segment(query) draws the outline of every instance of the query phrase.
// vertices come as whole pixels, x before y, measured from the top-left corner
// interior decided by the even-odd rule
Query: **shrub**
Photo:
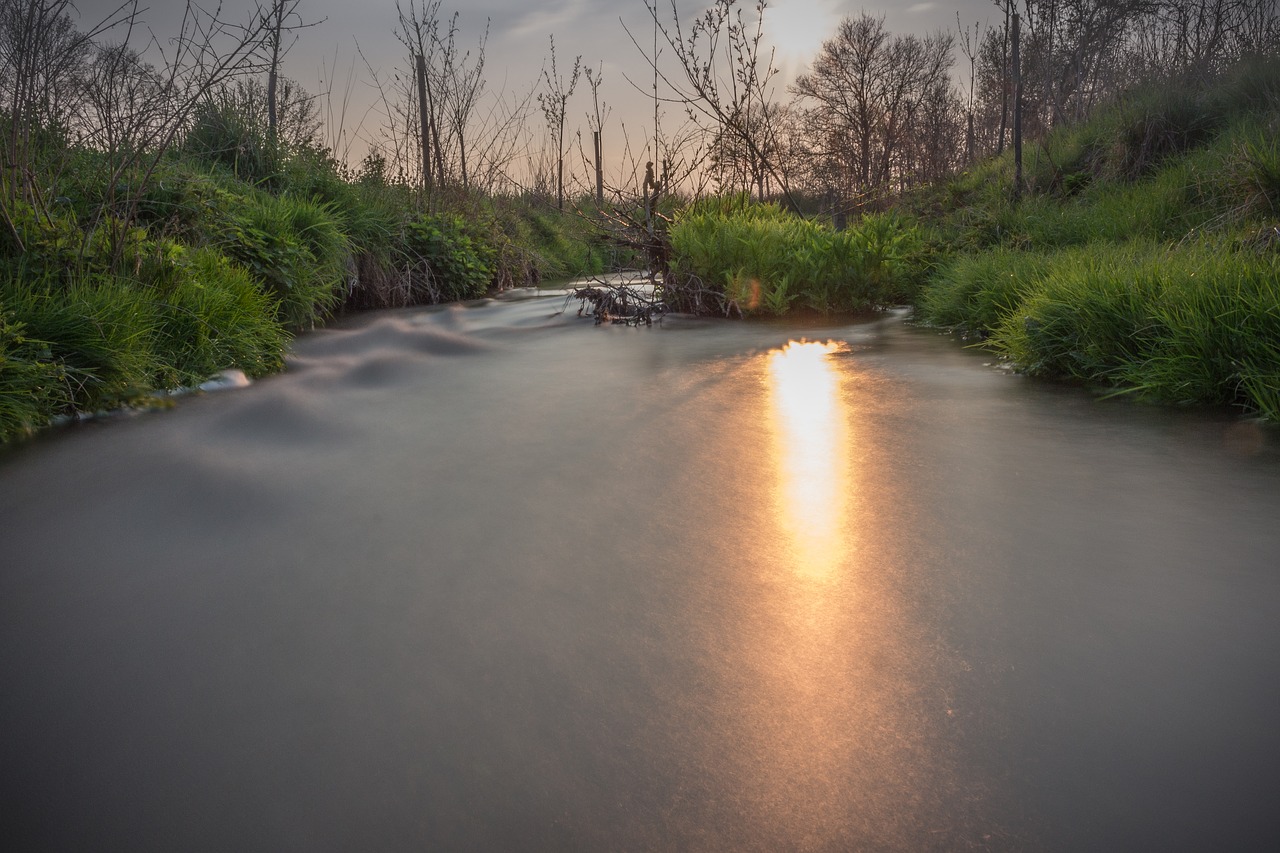
[[[478,298],[485,294],[494,276],[495,251],[493,246],[477,236],[462,217],[454,214],[425,214],[407,224],[405,232],[405,249],[410,259],[426,265],[426,277],[422,284],[431,297],[429,301],[438,302]]]

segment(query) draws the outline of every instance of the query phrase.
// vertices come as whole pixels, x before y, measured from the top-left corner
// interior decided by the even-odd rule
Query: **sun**
[[[824,41],[834,36],[838,20],[835,0],[769,0],[763,16],[763,29],[766,39],[775,50],[775,61],[780,69],[796,71],[811,62]]]

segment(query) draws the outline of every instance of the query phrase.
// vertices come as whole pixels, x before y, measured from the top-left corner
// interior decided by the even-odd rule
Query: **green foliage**
[[[1067,377],[1112,386],[1163,402],[1233,404],[1275,418],[1280,417],[1274,392],[1280,331],[1280,257],[1234,249],[1216,242],[1180,248],[1167,248],[1154,244],[1109,247],[1097,246],[1056,254],[1020,304],[1004,313],[992,336],[991,344],[1031,373]]]
[[[276,311],[271,299],[259,288],[247,271],[210,248],[181,252],[175,259],[170,275],[145,277],[159,313],[155,334],[157,351],[162,357],[153,376],[156,386],[169,388],[194,386],[220,371],[237,368],[256,378],[278,370],[283,366],[283,351],[290,337],[274,319]]]
[[[448,301],[478,298],[485,294],[494,276],[496,255],[494,247],[479,236],[466,220],[454,214],[426,214],[406,224],[406,248],[411,257],[426,262],[429,271],[430,289],[439,297],[434,301]]]
[[[900,298],[909,280],[921,246],[917,231],[894,216],[868,217],[857,227],[840,233],[816,222],[792,215],[773,204],[752,204],[738,196],[697,201],[679,216],[670,233],[675,278],[695,279],[720,291],[729,306],[741,313],[780,315],[800,306],[821,313],[864,311]]]
[[[1059,128],[1039,146],[1029,146],[1026,162],[1027,190],[1019,204],[1012,199],[1012,155],[987,162],[913,202],[922,216],[930,217],[933,248],[945,256],[919,298],[919,316],[927,322],[991,335],[988,343],[1030,373],[1066,377],[1164,402],[1232,405],[1280,419],[1280,259],[1275,217],[1280,205],[1280,59],[1243,65],[1206,86],[1192,81],[1134,92],[1085,125]]]
[[[18,322],[0,299],[0,443],[29,434],[44,425],[67,403],[64,376],[60,366],[51,361],[47,345],[26,336],[23,324]]]
[[[0,277],[0,298],[30,338],[44,342],[47,348],[46,359],[65,373],[69,403],[80,411],[111,407],[136,398],[150,388],[158,364],[153,344],[160,321],[155,303],[128,280],[98,274],[68,284],[9,271]]]
[[[127,278],[96,272],[51,276],[15,264],[0,270],[0,434],[7,439],[44,425],[58,413],[107,409],[141,398],[153,389],[192,386],[224,369],[239,368],[254,376],[280,369],[288,336],[276,321],[274,305],[248,273],[212,249],[188,250],[171,242],[157,241],[136,276]]]
[[[288,328],[309,328],[340,304],[345,283],[348,252],[346,237],[327,206],[307,199],[254,193],[229,204],[223,212],[220,248],[249,271],[275,301],[278,319]]]
[[[921,318],[930,324],[954,327],[963,331],[983,335],[1000,325],[1025,299],[1039,287],[1050,266],[1049,259],[1044,255],[1017,249],[995,248],[986,252],[961,255],[939,271],[923,294],[919,306]]]
[[[86,236],[77,226],[74,215],[43,215],[30,204],[21,200],[6,200],[7,227],[0,227],[0,257],[19,260],[29,268],[52,273],[79,266],[90,247],[86,247]]]

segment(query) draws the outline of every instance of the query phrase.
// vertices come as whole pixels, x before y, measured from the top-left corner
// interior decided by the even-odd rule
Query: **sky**
[[[555,37],[558,66],[563,74],[580,54],[583,64],[601,70],[601,98],[612,108],[605,126],[605,140],[616,142],[621,122],[631,128],[652,127],[652,106],[627,80],[646,85],[652,80],[643,55],[631,43],[623,24],[643,40],[652,38],[652,27],[643,0],[442,0],[440,8],[443,18],[459,11],[460,47],[474,49],[488,21],[485,80],[490,93],[527,92],[539,78],[549,51],[549,37]],[[396,0],[301,0],[297,9],[304,20],[315,25],[303,30],[284,61],[284,73],[312,93],[330,92],[326,111],[338,115],[345,100],[346,140],[342,145],[357,161],[365,146],[358,138],[376,136],[381,122],[375,112],[367,112],[378,99],[361,55],[384,76],[405,65],[404,50],[394,36],[397,21]],[[785,99],[785,82],[803,71],[824,40],[832,35],[841,18],[866,12],[884,16],[889,32],[926,34],[940,29],[957,32],[957,12],[964,26],[995,24],[998,12],[991,0],[958,0],[896,4],[858,0],[768,0],[765,35],[776,49],[775,60],[781,72],[779,98]],[[175,34],[182,16],[179,0],[141,0],[141,19],[162,40]],[[569,105],[568,126],[586,131],[590,98],[584,80]],[[84,21],[101,20],[121,0],[75,0]],[[222,16],[232,20],[247,20],[255,0],[222,0]],[[678,0],[682,21],[690,21],[708,0]],[[204,9],[213,8],[219,0],[197,0]],[[668,18],[670,0],[659,0]]]

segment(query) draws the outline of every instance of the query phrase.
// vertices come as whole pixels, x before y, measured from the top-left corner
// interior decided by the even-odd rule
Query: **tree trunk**
[[[280,48],[285,0],[275,0],[272,12],[273,18],[271,29],[271,59],[268,80],[267,92],[268,110],[268,129],[270,139],[273,145],[277,139],[278,125],[277,87],[280,56]]]
[[[1014,103],[1013,136],[1015,167],[1015,175],[1013,193],[1015,202],[1020,201],[1023,187],[1022,128],[1022,78],[1020,64],[1020,18],[1016,12],[1013,16],[1012,58],[1012,71],[1014,83]]]
[[[420,53],[416,55],[417,73],[417,80],[421,126],[421,147],[424,191],[429,195],[432,189],[431,138],[431,125],[427,89],[425,56]]]
[[[602,153],[602,142],[601,131],[597,130],[593,134],[596,177],[596,199],[598,205],[603,205],[603,176]]]

